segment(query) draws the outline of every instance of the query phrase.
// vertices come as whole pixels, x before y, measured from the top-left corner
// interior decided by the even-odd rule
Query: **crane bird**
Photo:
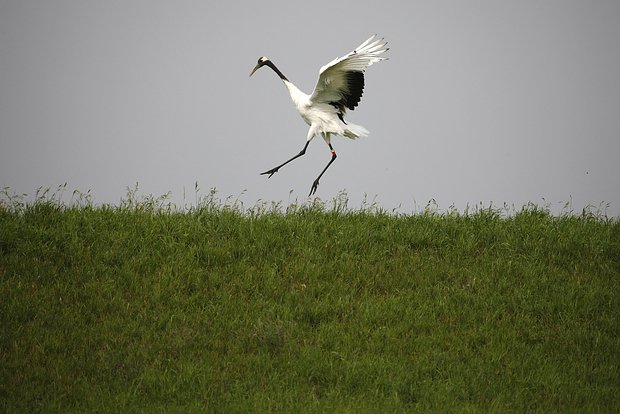
[[[305,154],[308,145],[316,134],[320,134],[328,145],[331,152],[331,159],[313,183],[309,195],[315,194],[322,176],[329,167],[335,160],[337,156],[330,139],[332,134],[354,139],[367,136],[370,132],[363,127],[345,121],[346,109],[353,110],[359,103],[363,94],[365,69],[374,63],[387,59],[381,55],[389,49],[383,38],[378,38],[374,35],[367,40],[350,53],[343,57],[337,58],[320,68],[318,81],[312,94],[308,95],[299,90],[275,65],[271,60],[264,56],[260,57],[250,76],[263,66],[268,66],[278,75],[286,87],[295,106],[304,121],[310,126],[304,147],[299,153],[281,164],[267,171],[261,173],[269,178],[285,165]]]

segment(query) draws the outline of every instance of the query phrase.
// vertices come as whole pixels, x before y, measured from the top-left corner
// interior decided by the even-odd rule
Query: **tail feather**
[[[354,124],[348,123],[345,129],[345,134],[343,135],[351,139],[355,139],[359,137],[363,138],[368,136],[369,135],[369,131],[365,128],[362,126]]]

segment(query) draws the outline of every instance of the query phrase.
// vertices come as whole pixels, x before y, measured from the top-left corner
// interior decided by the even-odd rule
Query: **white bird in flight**
[[[283,75],[281,71],[266,57],[262,56],[250,74],[251,77],[260,67],[269,66],[280,78],[286,87],[297,110],[305,122],[310,126],[305,145],[299,153],[283,163],[260,174],[272,176],[282,167],[305,153],[309,143],[316,134],[320,134],[328,145],[331,152],[331,159],[313,183],[309,195],[315,194],[321,177],[334,161],[337,156],[330,139],[332,134],[354,139],[367,136],[369,132],[364,127],[347,122],[344,119],[347,109],[354,110],[360,101],[363,93],[364,83],[364,72],[366,68],[375,63],[388,58],[379,56],[389,49],[383,38],[378,38],[374,35],[344,57],[335,59],[320,69],[318,81],[312,94],[308,95],[301,91]]]

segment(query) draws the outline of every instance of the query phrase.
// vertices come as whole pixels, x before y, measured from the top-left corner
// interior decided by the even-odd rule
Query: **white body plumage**
[[[284,83],[298,112],[304,121],[310,126],[307,136],[307,141],[311,140],[319,133],[329,145],[330,143],[330,134],[338,135],[354,139],[360,137],[366,137],[370,133],[364,127],[350,123],[346,123],[338,117],[338,108],[330,104],[322,102],[313,103],[311,96],[301,91],[293,84],[285,79]]]

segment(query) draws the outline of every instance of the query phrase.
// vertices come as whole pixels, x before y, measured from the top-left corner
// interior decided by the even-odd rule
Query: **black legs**
[[[276,167],[273,168],[267,171],[261,173],[261,175],[264,175],[269,174],[269,178],[274,174],[282,167],[287,164],[299,157],[305,154],[307,148],[310,141],[306,141],[306,143],[302,150],[296,155],[290,159]]]
[[[328,144],[331,151],[332,156],[329,162],[316,179],[313,183],[310,191],[309,196],[315,194],[319,184],[320,179],[329,167],[335,160],[337,157],[336,153],[331,144]],[[274,174],[282,167],[287,164],[301,156],[305,154],[307,148],[310,141],[306,141],[306,143],[301,151],[296,155],[291,158],[285,162],[267,171],[261,173],[261,175],[268,175],[268,179]]]
[[[330,161],[329,162],[316,179],[313,183],[313,184],[310,191],[309,196],[315,194],[319,184],[319,181],[322,176],[329,167],[335,160],[337,157],[336,153],[331,144],[329,144],[329,147],[331,151],[332,156]]]

